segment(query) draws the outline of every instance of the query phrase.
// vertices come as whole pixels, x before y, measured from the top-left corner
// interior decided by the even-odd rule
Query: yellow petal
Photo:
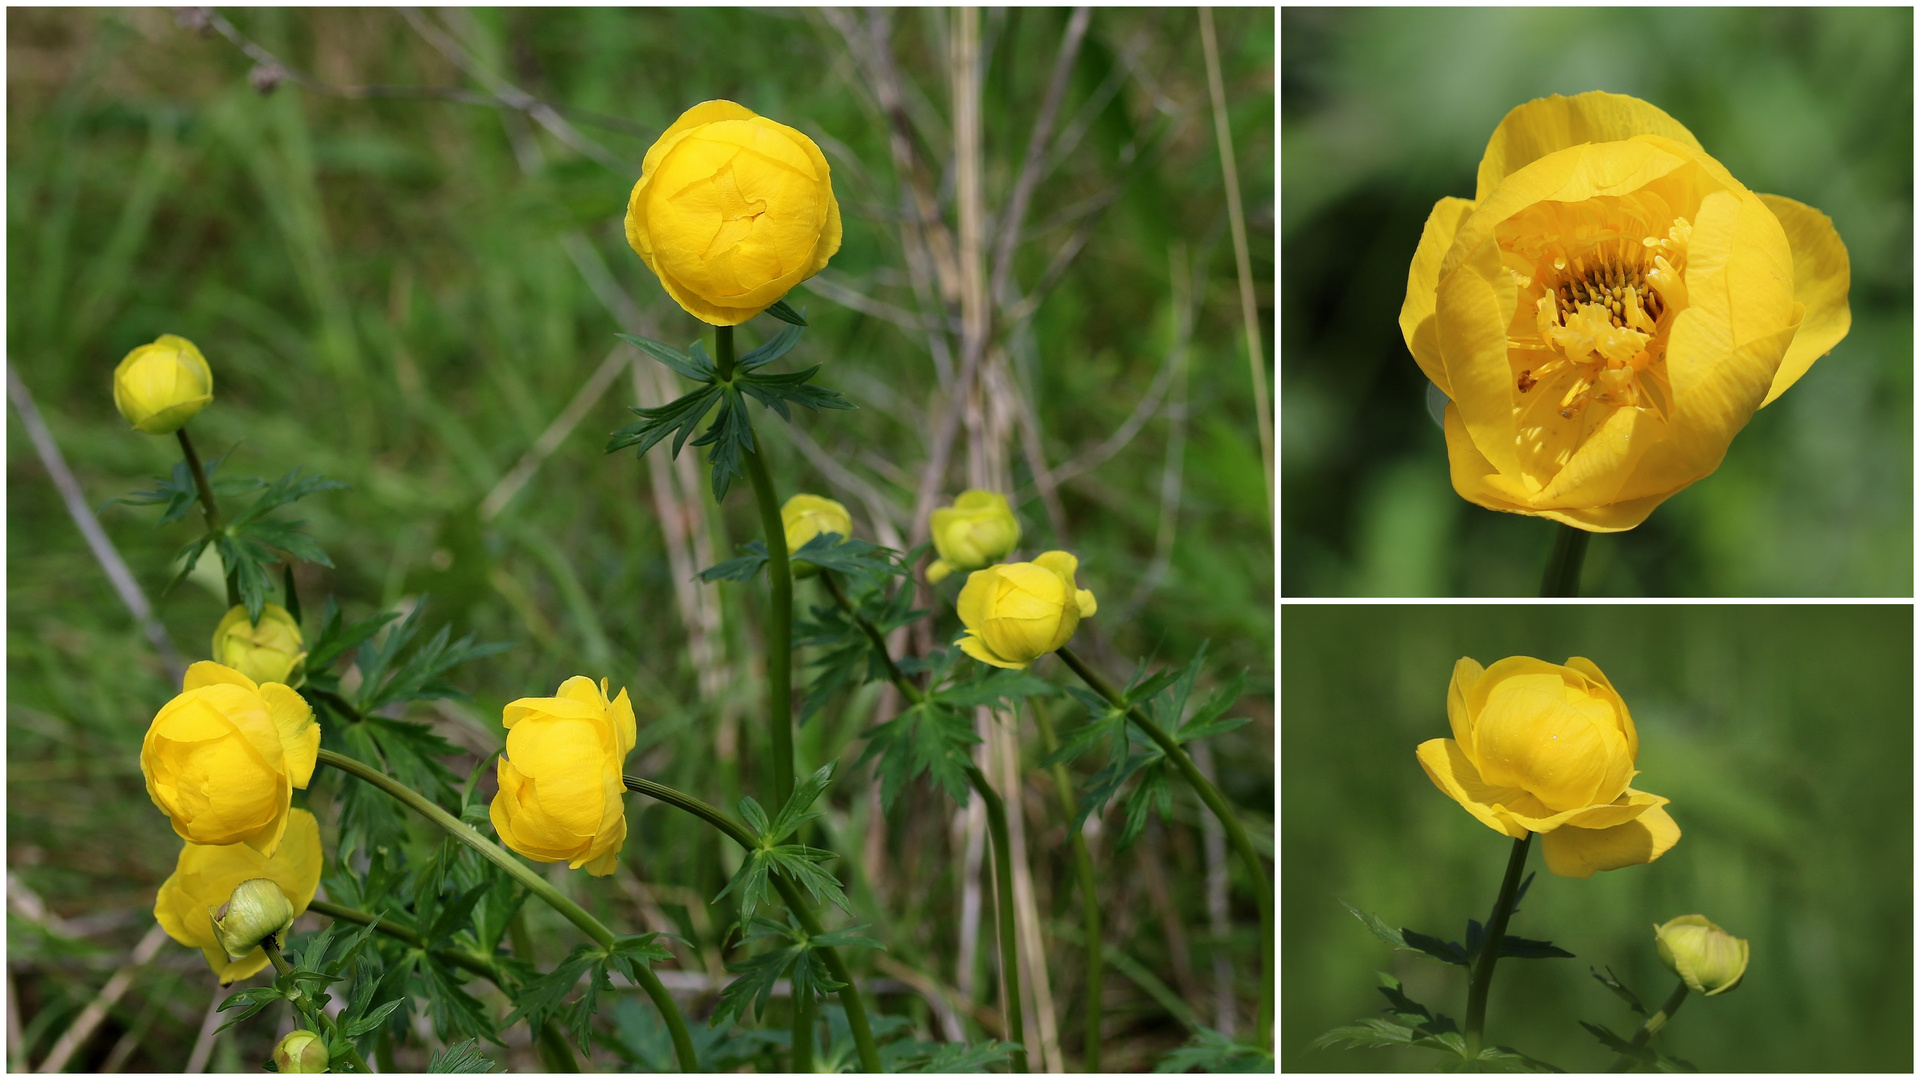
[[[1591,532],[1610,533],[1636,528],[1662,502],[1680,489],[1676,488],[1656,495],[1627,499],[1599,506],[1556,508],[1541,506],[1513,480],[1501,474],[1476,446],[1456,407],[1450,403],[1445,412],[1444,429],[1448,452],[1450,480],[1456,492],[1465,500],[1491,510],[1537,516]],[[1657,448],[1650,447],[1648,457]]]
[[[1613,707],[1623,735],[1626,740],[1630,757],[1637,761],[1639,747],[1636,728],[1624,700],[1594,662],[1584,657],[1575,656],[1568,659],[1565,666],[1576,671],[1596,685],[1597,689],[1608,697]]]
[[[1449,722],[1455,741],[1464,746],[1472,746],[1472,713],[1468,710],[1467,697],[1469,689],[1475,685],[1485,670],[1475,659],[1463,657],[1456,661],[1449,684],[1447,705]]]
[[[1609,804],[1587,808],[1576,812],[1565,821],[1567,825],[1589,830],[1606,829],[1636,819],[1652,808],[1666,805],[1670,802],[1667,798],[1628,788],[1618,799]]]
[[[1476,201],[1486,198],[1508,176],[1542,157],[1580,144],[1623,141],[1638,135],[1653,134],[1668,137],[1699,151],[1700,145],[1686,128],[1659,108],[1633,97],[1592,90],[1570,98],[1557,95],[1531,101],[1511,110],[1495,130],[1478,169]]]
[[[1071,584],[1077,571],[1078,558],[1069,552],[1056,550],[1042,553],[1032,560],[1032,564],[1054,572]]]
[[[1597,723],[1590,711],[1565,700],[1563,678],[1558,674],[1521,675],[1500,680],[1476,718],[1472,757],[1488,784],[1523,788],[1556,812],[1578,810],[1614,798],[1614,791],[1603,791],[1618,761],[1625,761],[1625,742],[1611,726]]]
[[[1097,614],[1098,605],[1094,594],[1089,590],[1082,589],[1075,592],[1075,598],[1080,617],[1085,618]]]
[[[233,668],[210,661],[197,661],[188,668],[183,679],[182,692],[213,685],[230,684],[257,692],[259,687],[254,681]]]
[[[660,159],[678,141],[677,137],[691,129],[708,124],[731,120],[751,120],[757,115],[751,109],[730,100],[714,99],[696,104],[685,111],[659,138],[642,161],[642,173],[652,173]]]
[[[1016,662],[1002,658],[989,649],[983,640],[970,632],[956,643],[966,654],[982,662],[998,667],[1016,670],[1023,670],[1029,667],[1031,662]]]
[[[926,573],[926,579],[929,584],[936,584],[948,577],[953,571],[953,567],[943,559],[937,559],[928,566]]]
[[[1515,822],[1506,813],[1495,809],[1495,804],[1515,798],[1521,794],[1518,789],[1495,787],[1485,783],[1458,743],[1450,739],[1434,739],[1422,743],[1416,750],[1417,759],[1436,786],[1489,828],[1516,839],[1524,838],[1529,831]]]
[[[1652,862],[1669,850],[1680,838],[1681,832],[1664,808],[1656,806],[1647,809],[1634,820],[1609,828],[1593,830],[1567,826],[1542,834],[1542,850],[1549,869],[1558,875],[1575,878],[1588,878],[1596,871],[1617,869]]]
[[[317,761],[317,753],[321,740],[321,729],[314,719],[311,707],[299,693],[280,683],[269,683],[261,688],[261,695],[267,703],[269,714],[281,738],[288,776],[292,787],[306,789]]]
[[[1448,197],[1436,203],[1425,224],[1409,273],[1407,289],[1398,321],[1407,345],[1422,370],[1444,393],[1450,393],[1439,351],[1437,332],[1434,325],[1436,291],[1442,259],[1450,248],[1460,227],[1475,207],[1472,201]]]
[[[991,614],[991,602],[998,585],[1000,576],[998,567],[989,567],[971,573],[956,600],[956,612],[963,625],[976,631]]]
[[[1826,355],[1849,332],[1851,319],[1849,303],[1850,267],[1848,253],[1827,214],[1788,198],[1763,194],[1757,196],[1781,223],[1793,254],[1793,298],[1805,306],[1804,319],[1776,374],[1762,406],[1769,404],[1801,377],[1819,357]]]

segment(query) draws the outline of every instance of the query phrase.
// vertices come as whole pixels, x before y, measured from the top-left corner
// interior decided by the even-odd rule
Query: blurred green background
[[[1488,511],[1460,499],[1449,484],[1443,436],[1397,324],[1412,255],[1428,212],[1442,196],[1472,197],[1476,167],[1494,127],[1511,108],[1537,97],[1599,89],[1642,97],[1676,117],[1751,190],[1786,195],[1829,213],[1850,253],[1852,332],[1784,397],[1755,416],[1715,473],[1664,504],[1637,530],[1594,539],[1587,557],[1584,595],[1903,596],[1912,594],[1913,11],[1909,8],[1538,8],[1287,9],[1283,14],[1281,397],[1282,589],[1287,596],[1534,595],[1555,527],[1544,520]]]
[[[1487,664],[1509,655],[1593,659],[1625,699],[1641,736],[1636,787],[1668,797],[1683,839],[1658,861],[1577,880],[1553,876],[1535,852],[1527,865],[1539,873],[1509,932],[1554,941],[1577,959],[1503,960],[1495,971],[1486,1037],[1575,1072],[1604,1070],[1615,1058],[1576,1021],[1600,1022],[1626,1037],[1639,1019],[1587,972],[1609,967],[1653,1009],[1676,983],[1657,960],[1651,925],[1699,912],[1752,945],[1749,972],[1737,991],[1711,999],[1691,996],[1658,1041],[1662,1049],[1709,1071],[1911,1071],[1913,1064],[1913,609],[1908,606],[1290,606],[1282,614],[1282,1069],[1325,1071],[1430,1070],[1440,1059],[1429,1050],[1312,1050],[1312,1039],[1331,1028],[1380,1013],[1375,970],[1396,974],[1416,1001],[1463,1021],[1466,971],[1385,945],[1340,906],[1340,898],[1400,926],[1459,941],[1468,918],[1487,919],[1512,845],[1439,792],[1414,759],[1419,742],[1450,736],[1444,702],[1454,660],[1466,655]]]
[[[933,354],[901,240],[899,178],[860,58],[876,35],[858,12],[851,39],[818,10],[440,10],[425,17],[490,71],[551,102],[613,162],[596,161],[512,112],[444,100],[340,100],[285,83],[265,97],[248,84],[252,62],[221,36],[197,34],[162,9],[8,10],[8,351],[94,507],[141,487],[179,459],[174,441],[133,434],[113,409],[109,377],[127,351],[168,331],[196,341],[216,372],[217,399],[192,425],[203,454],[236,448],[230,474],[277,476],[298,464],[352,484],[281,515],[305,520],[338,569],[301,568],[309,634],[329,593],[352,620],[432,595],[425,624],[517,643],[510,653],[453,673],[475,702],[413,711],[473,754],[449,763],[461,775],[500,740],[500,705],[587,670],[632,688],[642,735],[628,766],[723,804],[754,788],[761,654],[757,591],[722,588],[719,696],[702,700],[646,465],[602,449],[636,395],[624,371],[496,519],[475,510],[603,364],[621,328],[581,268],[605,264],[604,286],[658,336],[683,344],[699,331],[627,247],[619,218],[647,147],[690,104],[727,96],[812,134],[828,156],[846,224],[845,244],[821,279],[791,295],[814,323],[793,355],[861,408],[763,425],[777,490],[838,497],[870,538],[879,513],[907,532],[944,354]],[[1242,711],[1256,722],[1220,741],[1221,783],[1269,835],[1274,561],[1223,185],[1198,22],[1193,10],[1098,10],[1090,18],[1012,267],[1013,301],[1044,295],[1024,333],[1006,335],[1007,368],[1034,417],[1005,447],[1028,553],[1071,546],[1102,606],[1074,644],[1120,678],[1141,658],[1183,659],[1211,639],[1216,674],[1251,669]],[[13,1052],[36,1062],[141,936],[179,843],[145,796],[135,754],[150,716],[175,691],[76,531],[24,433],[9,414],[7,484],[9,873],[60,921],[9,920],[9,972],[26,1038]],[[1212,956],[1253,949],[1251,893],[1238,888],[1227,939],[1209,932],[1197,808],[1182,798],[1175,822],[1121,856],[1095,843],[1110,886],[1108,942],[1195,999],[1211,995]],[[916,787],[896,804],[856,900],[898,960],[951,986],[958,982],[959,860],[952,802]],[[396,11],[229,9],[232,22],[287,63],[333,85],[480,88]],[[642,882],[717,973],[723,910],[703,923],[686,901],[718,893],[737,855],[656,806],[633,800],[625,884],[566,883],[614,927],[646,926]],[[995,9],[981,13],[985,202],[1005,206],[1071,13],[1064,9]],[[1215,15],[1263,321],[1271,326],[1274,134],[1272,11],[1224,9]],[[213,989],[198,953],[168,944],[70,1066],[179,1069]],[[954,221],[948,11],[928,8],[878,16],[902,85],[904,120],[939,216]],[[1078,1059],[1081,973],[1069,935],[1078,922],[1062,823],[1028,729],[1028,841],[1065,1047]],[[114,506],[101,519],[187,660],[201,657],[225,603],[212,577],[157,597],[195,520],[156,529],[157,509]],[[1107,1067],[1145,1069],[1189,1033],[1148,991],[1108,969]],[[857,759],[877,696],[867,693],[801,732],[801,770]],[[866,773],[842,773],[830,818],[844,852],[861,852],[870,829]],[[748,488],[738,483],[708,535],[716,561],[759,532]],[[212,1065],[250,1068],[267,1055],[265,1023],[218,1041]],[[1057,488],[1056,516],[1037,492],[1028,447],[1052,464],[1091,463]],[[534,925],[543,963],[565,954],[574,933],[541,911]],[[990,948],[973,958],[973,993],[990,998]],[[940,491],[966,487],[964,435]],[[1253,1001],[1249,966],[1236,961],[1243,1009]],[[743,328],[743,349],[771,332],[762,318]],[[913,994],[880,1003],[908,1016]]]

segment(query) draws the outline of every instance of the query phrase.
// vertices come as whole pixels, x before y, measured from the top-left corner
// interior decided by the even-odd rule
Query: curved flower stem
[[[1481,1048],[1487,998],[1494,969],[1499,957],[1533,834],[1529,832],[1525,837],[1515,840],[1497,900],[1489,921],[1480,954],[1472,970],[1465,1030],[1466,1055],[1469,1060],[1476,1059]]]
[[[1560,523],[1540,591],[1541,597],[1574,597],[1579,595],[1580,575],[1585,555],[1592,533]]]
[[[1659,1032],[1683,1004],[1690,989],[1683,979],[1659,1010],[1643,1023],[1629,1044],[1636,1050],[1645,1046],[1651,1037]],[[1629,1071],[1635,1060],[1623,1054],[1607,1072],[1614,1073]]]
[[[837,993],[841,1000],[864,1072],[880,1074],[883,1070],[861,995],[849,969],[832,946],[815,946],[833,979],[844,986]],[[627,774],[622,778],[627,789],[670,805],[701,819],[751,852],[758,844],[758,838],[741,823],[700,799],[665,785]],[[807,935],[816,937],[826,933],[798,886],[783,874],[773,874],[771,880]]]
[[[996,932],[1000,948],[1003,1005],[1009,1040],[1017,1046],[1012,1055],[1011,1072],[1028,1072],[1027,1052],[1025,1048],[1019,965],[1015,924],[1009,833],[1004,803],[977,765],[969,764],[967,768],[968,779],[985,804],[989,832],[993,842],[995,885],[997,897]]]
[[[1096,886],[1097,881],[1088,844],[1082,829],[1074,827],[1071,834],[1075,873],[1081,895],[1087,947],[1087,994],[1082,1070],[1091,1073],[1100,1071],[1103,961],[1100,908]],[[1052,771],[1065,820],[1074,821],[1077,813],[1071,780],[1064,764],[1054,763]],[[1033,702],[1030,707],[1047,753],[1054,753],[1060,745],[1042,704]]]
[[[184,426],[176,430],[177,438],[198,490],[208,534],[216,537],[224,531],[213,492],[199,456]],[[225,578],[228,608],[241,604],[236,578],[229,573]]]
[[[1273,954],[1273,885],[1261,858],[1233,809],[1213,783],[1204,776],[1179,744],[1138,707],[1128,707],[1128,718],[1158,745],[1222,826],[1254,880],[1260,923],[1260,954],[1257,983],[1261,986],[1257,1024],[1257,1041],[1263,1049],[1272,1051],[1273,981],[1270,970]],[[1056,654],[1094,691],[1117,707],[1125,706],[1125,698],[1064,645]]]
[[[318,750],[318,761],[359,778],[397,799],[505,871],[508,875],[576,925],[602,948],[611,948],[616,938],[611,931],[584,909],[558,892],[553,885],[501,848],[427,798],[363,762],[327,749]],[[664,985],[646,966],[636,966],[641,986],[659,1010],[669,1030],[682,1071],[699,1072],[697,1059],[681,1012]]]

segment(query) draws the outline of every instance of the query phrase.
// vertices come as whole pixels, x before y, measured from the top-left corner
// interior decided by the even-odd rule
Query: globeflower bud
[[[225,903],[230,921],[245,904],[235,905],[237,887],[263,878],[276,887],[295,918],[306,910],[318,888],[322,867],[322,850],[317,819],[305,809],[290,810],[282,842],[270,858],[244,843],[217,845],[183,844],[174,872],[160,887],[154,909],[157,922],[178,943],[199,949],[223,985],[255,975],[270,963],[263,949],[254,947],[237,960],[230,955],[208,913]]]
[[[1081,619],[1094,614],[1098,608],[1092,592],[1075,588],[1076,557],[1064,551],[1049,551],[1030,562],[998,564],[972,573],[957,600],[957,612],[968,633],[956,643],[969,655],[985,663],[1004,668],[1024,669],[1040,656],[1060,648],[1073,636]]]
[[[240,672],[257,683],[278,683],[296,688],[304,682],[306,653],[299,625],[285,608],[268,602],[257,625],[249,620],[244,606],[237,605],[229,610],[218,625],[213,635],[212,654],[215,661]]]
[[[1749,944],[1747,940],[1734,937],[1701,915],[1692,914],[1677,917],[1655,928],[1657,948],[1661,961],[1696,993],[1712,996],[1734,990],[1741,982],[1749,960]]]
[[[323,1037],[312,1031],[301,1029],[289,1033],[276,1047],[272,1058],[279,1073],[323,1073],[329,1071],[330,1055]]]
[[[115,370],[113,389],[116,408],[134,428],[148,434],[165,435],[175,432],[212,400],[212,374],[204,357],[192,342],[169,333],[128,353]]]
[[[851,518],[844,505],[834,500],[810,494],[796,494],[786,502],[781,511],[787,547],[790,555],[818,535],[824,533],[835,533],[846,539],[852,532]],[[812,576],[818,569],[810,563],[802,561],[791,564],[795,577]]]
[[[1006,497],[1000,493],[976,489],[963,492],[951,506],[934,509],[931,519],[931,536],[940,557],[927,568],[928,583],[937,583],[956,571],[979,570],[1008,555],[1019,543],[1021,530]]]
[[[705,323],[728,326],[741,324],[782,298],[792,287],[822,270],[841,244],[842,225],[826,159],[809,136],[728,100],[711,100],[689,108],[645,154],[642,176],[632,190],[625,220],[627,240],[677,303]]]
[[[218,915],[219,908],[208,907],[215,938],[233,961],[243,959],[269,939],[277,939],[291,929],[295,918],[294,909],[280,886],[268,878],[255,878],[240,882],[229,896],[224,917]]]
[[[597,684],[582,675],[563,682],[556,697],[517,699],[503,708],[503,724],[508,730],[505,751],[497,765],[499,789],[490,807],[490,820],[503,843],[517,853],[540,862],[567,862],[572,869],[586,868],[594,877],[612,874],[625,839],[623,760],[636,742],[636,721],[625,690],[609,701],[606,679]]]

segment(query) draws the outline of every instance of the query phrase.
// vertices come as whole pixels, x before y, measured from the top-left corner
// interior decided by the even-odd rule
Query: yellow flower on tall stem
[[[1008,669],[1025,669],[1041,656],[1061,648],[1073,637],[1081,619],[1097,613],[1094,593],[1076,587],[1077,558],[1065,551],[1048,551],[1029,562],[1000,564],[972,573],[957,600],[955,608],[967,632],[957,643],[965,653],[984,663]]]
[[[571,869],[586,868],[594,877],[612,874],[625,838],[623,761],[636,742],[636,721],[625,689],[609,700],[606,679],[597,684],[583,675],[563,682],[556,697],[519,699],[504,706],[503,723],[508,730],[505,751],[497,765],[499,789],[490,807],[490,819],[503,843],[517,853],[541,862],[567,862]]]
[[[133,427],[148,434],[163,435],[175,433],[212,400],[213,377],[208,363],[193,342],[169,333],[148,344],[133,349],[116,367],[112,386],[116,408]]]
[[[231,901],[237,886],[254,879],[266,879],[278,885],[295,918],[306,911],[317,890],[322,870],[322,849],[317,819],[305,809],[293,809],[288,814],[284,838],[271,858],[244,844],[214,845],[184,844],[174,871],[160,888],[153,913],[161,926],[176,942],[199,949],[223,984],[246,978],[265,968],[269,961],[264,949],[256,947],[240,959],[230,957],[218,937],[213,912]]]
[[[1448,400],[1444,424],[1452,482],[1461,497],[1489,509],[1540,516],[1595,533],[1635,528],[1661,502],[1716,470],[1734,437],[1758,409],[1775,400],[1845,336],[1850,326],[1848,257],[1829,217],[1792,199],[1752,193],[1667,113],[1636,98],[1596,91],[1536,100],[1513,109],[1496,129],[1480,164],[1475,197],[1440,199],[1427,221],[1410,267],[1399,327],[1419,367]]]

